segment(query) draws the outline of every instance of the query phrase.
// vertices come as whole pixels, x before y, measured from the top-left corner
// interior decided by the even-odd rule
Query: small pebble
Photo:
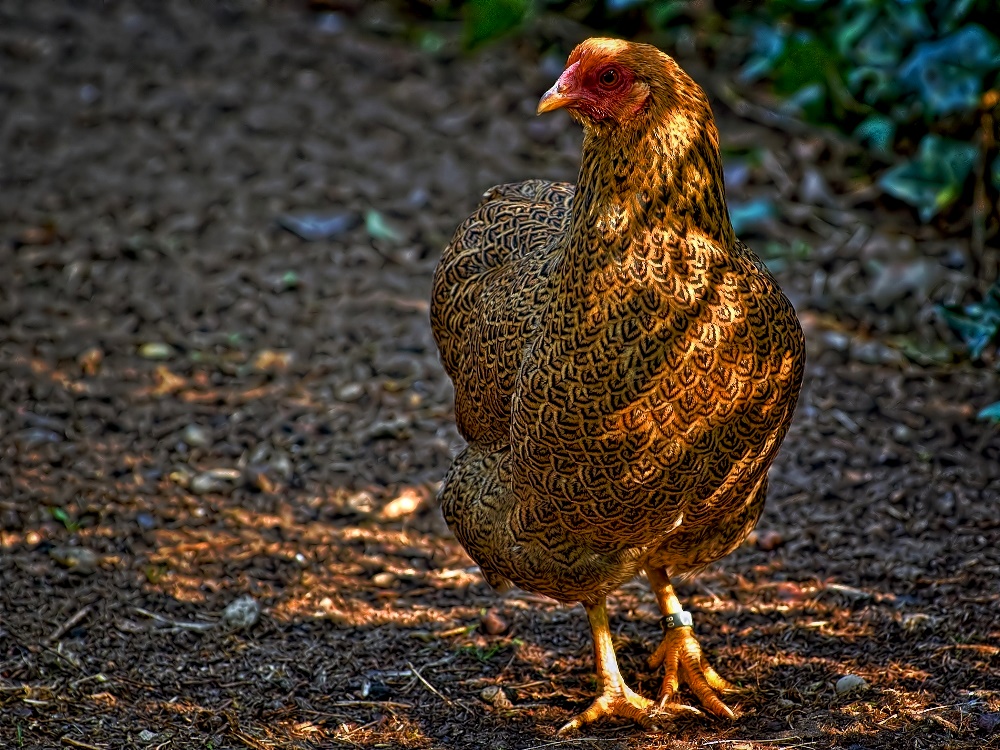
[[[387,521],[396,521],[408,516],[415,512],[421,504],[423,499],[416,491],[411,488],[403,489],[401,494],[390,502],[382,509],[381,518]]]
[[[783,537],[779,532],[772,530],[768,530],[757,533],[756,544],[757,548],[763,551],[772,551],[776,549],[784,543]]]
[[[845,695],[854,692],[861,692],[867,690],[869,686],[867,682],[861,677],[853,674],[849,674],[840,678],[835,685],[835,690],[838,695]]]
[[[335,395],[338,400],[344,402],[352,402],[358,400],[364,395],[365,391],[364,387],[358,383],[349,383],[337,389]]]
[[[260,613],[260,606],[250,595],[243,595],[232,602],[224,609],[222,617],[222,623],[225,628],[231,630],[249,629],[258,621]]]
[[[142,742],[150,742],[157,738],[158,734],[147,729],[142,729],[138,735],[138,739]]]
[[[389,420],[379,420],[370,425],[365,432],[365,437],[370,439],[387,438],[404,439],[409,436],[408,428],[410,424],[409,420],[401,417],[397,417]]]
[[[182,436],[183,441],[191,447],[206,447],[211,441],[209,434],[205,428],[195,424],[189,424],[184,429]]]
[[[204,473],[196,476],[190,481],[190,490],[194,493],[199,495],[222,491],[227,486],[224,481],[208,473]]]
[[[156,360],[165,360],[170,358],[174,353],[174,349],[168,344],[160,342],[149,342],[140,346],[139,351],[139,355],[145,359]]]
[[[502,688],[498,686],[486,686],[480,693],[480,698],[485,702],[499,709],[509,709],[514,706]]]
[[[287,481],[292,477],[294,470],[291,460],[285,454],[278,454],[271,459],[270,464],[270,468],[281,478]]]
[[[372,577],[372,582],[376,587],[383,588],[388,588],[392,587],[396,580],[396,576],[390,572],[385,571],[377,574]]]
[[[374,508],[374,499],[369,493],[362,491],[350,496],[346,501],[346,505],[351,511],[363,515],[367,515],[371,514]]]
[[[909,633],[921,633],[934,627],[937,619],[924,613],[911,613],[903,616],[901,623],[903,630]]]
[[[843,332],[832,330],[827,330],[822,335],[821,339],[828,347],[837,351],[847,351],[850,346],[851,340],[849,336]]]
[[[483,629],[487,634],[494,635],[499,635],[505,632],[508,627],[507,623],[493,608],[486,612],[481,621]]]
[[[214,469],[197,475],[191,479],[189,489],[196,494],[206,494],[216,492],[227,492],[232,490],[235,482],[242,478],[242,473],[235,469]]]
[[[903,444],[909,443],[913,437],[913,431],[908,426],[898,423],[893,426],[891,431],[893,439],[897,442]]]
[[[259,372],[268,372],[283,371],[289,369],[294,359],[294,354],[291,352],[266,349],[257,353],[251,364],[252,369]]]

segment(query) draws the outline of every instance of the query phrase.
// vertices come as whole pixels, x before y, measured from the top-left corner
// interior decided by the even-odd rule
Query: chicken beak
[[[575,74],[580,62],[576,62],[565,70],[554,85],[543,95],[538,104],[536,112],[539,115],[556,109],[565,107],[573,103],[577,98],[571,94],[575,86]]]

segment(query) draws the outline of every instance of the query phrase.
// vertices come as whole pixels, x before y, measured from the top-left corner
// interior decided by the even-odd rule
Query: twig
[[[935,706],[917,711],[913,712],[914,714],[919,715],[939,710],[950,709],[959,707],[967,704],[963,703],[956,703],[958,704],[943,705]]]
[[[443,631],[433,634],[440,638],[448,637],[461,634],[469,634],[477,628],[477,625],[473,624],[453,628]]]
[[[407,665],[417,679],[433,693],[443,700],[446,704],[451,705],[452,701],[441,693],[423,677],[417,669],[411,662],[407,662]]]
[[[757,743],[774,743],[799,740],[804,739],[798,736],[791,736],[787,737],[764,739],[756,739],[752,740],[744,739],[723,739],[704,742],[703,746],[708,747],[723,744],[729,744],[744,743],[748,744]],[[803,744],[793,745],[787,747],[801,747],[807,745],[816,744],[816,741],[807,741]]]
[[[711,79],[710,84],[713,93],[721,100],[736,114],[746,119],[754,121],[771,128],[777,129],[796,136],[801,136],[809,133],[808,127],[794,118],[775,111],[751,101],[740,95],[731,85]]]
[[[92,604],[87,604],[73,615],[61,625],[46,639],[45,643],[51,643],[60,638],[71,629],[81,622],[90,612],[92,608]]]
[[[589,737],[591,738],[578,738],[553,741],[536,745],[525,748],[522,750],[537,750],[558,745],[580,742],[598,743],[608,741],[603,738]]]
[[[76,680],[70,683],[70,686],[74,688],[85,682],[92,680],[97,680],[102,683],[109,681],[106,675],[102,673],[96,673]]]
[[[200,623],[175,621],[139,607],[134,607],[135,611],[141,614],[157,621],[171,626],[176,629],[184,629],[202,631],[212,630],[216,626],[211,623]]]
[[[63,736],[61,740],[63,743],[87,750],[104,750],[103,747],[98,746],[75,740],[67,736]]]
[[[337,707],[365,706],[372,707],[381,707],[386,706],[404,708],[413,708],[412,704],[388,701],[375,701],[353,700],[341,701],[330,703],[329,705]]]
[[[874,598],[874,595],[865,591],[848,585],[833,583],[828,583],[823,586],[825,590],[839,593],[853,599],[869,599]]]

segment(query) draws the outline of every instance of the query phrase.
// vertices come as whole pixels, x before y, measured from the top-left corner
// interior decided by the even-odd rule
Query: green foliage
[[[49,507],[49,511],[54,520],[58,521],[63,524],[67,531],[74,533],[80,530],[80,526],[62,507]]]
[[[995,0],[778,0],[750,4],[736,0],[716,0],[714,20],[698,19],[694,3],[681,0],[466,0],[451,0],[465,9],[466,41],[473,46],[512,30],[534,12],[558,11],[595,26],[626,34],[642,29],[672,32],[685,25],[702,34],[707,24],[749,41],[750,52],[740,74],[741,81],[766,83],[782,98],[785,111],[824,124],[833,124],[852,135],[875,155],[893,162],[905,158],[881,178],[880,186],[889,194],[912,205],[926,223],[961,198],[980,152],[972,146],[981,123],[978,116],[986,91],[1000,87],[1000,8]],[[1000,157],[985,170],[985,178],[1000,190]]]
[[[878,154],[889,155],[894,147],[908,153],[918,143],[914,156],[885,174],[879,182],[886,192],[916,207],[922,220],[928,221],[960,197],[979,152],[970,143],[979,123],[976,115],[985,92],[1000,85],[1000,41],[978,21],[996,21],[997,10],[992,0],[849,0],[840,3],[823,0],[781,0],[760,5],[740,22],[752,36],[752,52],[741,76],[744,81],[766,80],[786,100],[786,108],[813,121],[836,124]],[[1000,169],[990,174],[995,185],[1000,188]],[[968,137],[964,143],[943,134]]]
[[[985,407],[978,412],[977,417],[979,420],[988,421],[995,423],[1000,424],[1000,401],[998,401]]]
[[[961,194],[962,188],[974,165],[977,155],[977,149],[968,143],[929,134],[922,139],[915,157],[885,172],[879,179],[879,185],[888,193],[915,206],[922,220],[928,221],[943,208],[947,207]]]
[[[467,47],[472,48],[515,29],[524,21],[531,9],[531,0],[469,0],[464,4],[465,24],[465,43]]]
[[[995,340],[1000,332],[1000,282],[995,282],[988,291],[981,302],[958,306],[938,306],[937,311],[942,318],[963,340],[972,359],[979,359],[989,344]]]

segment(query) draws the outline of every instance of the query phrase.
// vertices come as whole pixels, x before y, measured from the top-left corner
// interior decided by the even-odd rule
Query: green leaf
[[[984,421],[989,421],[995,423],[1000,424],[1000,401],[999,401],[985,407],[978,412],[977,419]]]
[[[927,222],[941,210],[951,204],[959,195],[977,156],[977,149],[971,144],[930,134],[922,139],[917,154],[913,159],[890,169],[879,178],[878,183],[885,192],[916,207],[922,221]]]
[[[859,65],[881,68],[893,73],[901,60],[907,41],[890,19],[883,18],[870,25],[866,33],[860,40],[854,49],[845,49],[841,52],[847,59],[856,61]]]
[[[369,209],[365,215],[365,223],[366,231],[372,239],[379,240],[384,240],[392,242],[399,242],[402,238],[398,231],[388,224],[380,213],[373,209]]]
[[[992,34],[976,24],[971,24],[942,39],[918,44],[911,55],[898,72],[902,83],[917,92],[930,114],[941,115],[974,109],[981,95],[984,74],[1000,69],[1000,45]]]
[[[63,524],[66,529],[71,532],[77,532],[80,528],[79,524],[75,522],[63,508],[59,507],[50,507],[49,511],[54,520],[58,521]]]
[[[896,124],[888,117],[878,114],[873,114],[862,121],[854,131],[854,138],[874,151],[885,154],[890,153],[896,130]]]
[[[847,56],[856,48],[859,38],[867,31],[878,14],[877,9],[869,7],[862,10],[855,18],[846,20],[845,24],[833,30],[833,35],[838,53],[843,56]]]
[[[786,34],[765,24],[756,24],[751,31],[753,40],[752,45],[752,54],[740,74],[740,79],[745,82],[752,82],[771,72],[784,51],[786,42]]]
[[[958,333],[968,348],[970,357],[975,360],[979,358],[984,350],[1000,329],[1000,318],[993,319],[960,313],[943,307],[938,307],[937,311],[945,321],[950,326]]]
[[[465,6],[465,44],[470,49],[492,40],[517,27],[526,19],[531,7],[531,0],[469,0]]]
[[[986,348],[1000,333],[1000,282],[996,282],[987,292],[982,302],[959,306],[937,306],[936,310],[943,320],[956,331],[965,343],[972,359],[978,359]]]
[[[977,0],[958,0],[945,4],[945,14],[940,23],[942,30],[951,31],[957,23],[964,18]]]

